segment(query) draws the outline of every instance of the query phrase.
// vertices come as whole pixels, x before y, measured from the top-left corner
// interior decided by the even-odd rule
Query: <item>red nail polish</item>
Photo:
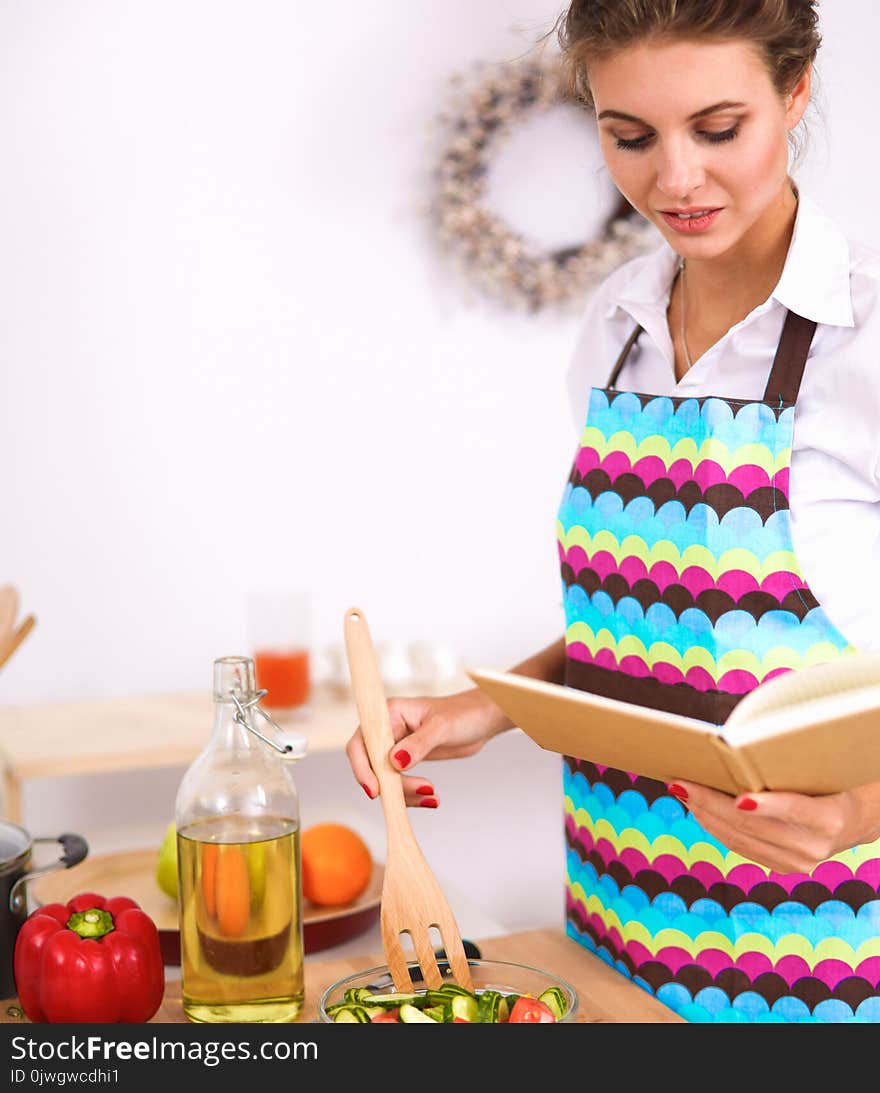
[[[685,788],[675,783],[669,785],[669,792],[681,802],[686,803],[689,795]]]
[[[369,788],[365,783],[360,783],[366,795],[372,800],[373,798],[373,794]]]
[[[402,749],[395,753],[393,757],[401,768],[405,768],[409,766],[411,762],[411,755],[405,750]]]
[[[419,803],[420,807],[437,808],[439,804],[438,800],[434,796],[430,796],[422,799]]]
[[[750,811],[757,809],[758,805],[756,801],[750,798],[745,798],[737,804],[738,809]]]
[[[430,785],[422,785],[416,789],[415,793],[422,796],[429,795],[434,795],[434,788]]]

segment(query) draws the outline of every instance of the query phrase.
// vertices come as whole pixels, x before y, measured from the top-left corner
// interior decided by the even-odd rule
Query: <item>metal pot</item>
[[[24,828],[5,820],[0,820],[0,999],[16,994],[13,970],[13,958],[16,939],[20,928],[28,914],[26,882],[49,872],[62,868],[68,868],[81,862],[88,855],[88,844],[80,835],[67,833],[54,837],[33,838]],[[30,868],[34,843],[60,843],[64,852],[58,860],[37,869]]]

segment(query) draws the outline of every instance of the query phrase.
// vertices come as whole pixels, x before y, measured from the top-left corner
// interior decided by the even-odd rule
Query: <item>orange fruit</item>
[[[322,906],[349,904],[364,892],[371,878],[373,865],[371,853],[366,843],[354,830],[343,824],[326,822],[304,829],[301,838],[301,863],[303,896],[314,904]]]

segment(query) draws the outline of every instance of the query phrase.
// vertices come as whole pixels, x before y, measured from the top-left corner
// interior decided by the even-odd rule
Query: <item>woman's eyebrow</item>
[[[731,101],[722,101],[702,109],[689,116],[688,121],[694,121],[716,112],[743,107],[747,104]],[[608,118],[648,125],[644,120],[632,115],[619,111],[608,109],[599,113],[597,120],[603,120]]]

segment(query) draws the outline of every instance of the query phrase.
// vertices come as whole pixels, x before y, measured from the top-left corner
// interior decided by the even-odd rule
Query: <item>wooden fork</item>
[[[25,617],[16,629],[4,639],[0,641],[0,667],[1,669],[18,648],[33,628],[36,622],[35,618],[32,614]]]
[[[345,614],[344,626],[347,655],[361,728],[372,767],[377,776],[386,826],[387,848],[380,912],[380,922],[385,955],[396,990],[411,994],[413,986],[400,938],[401,933],[409,933],[427,988],[436,989],[443,982],[429,932],[432,927],[438,928],[456,983],[469,990],[473,990],[470,970],[456,921],[448,902],[420,848],[408,818],[400,772],[391,765],[388,757],[394,741],[387,704],[367,621],[361,609],[351,607]]]
[[[0,643],[5,643],[7,637],[12,634],[19,608],[19,597],[17,589],[11,584],[0,586]]]

